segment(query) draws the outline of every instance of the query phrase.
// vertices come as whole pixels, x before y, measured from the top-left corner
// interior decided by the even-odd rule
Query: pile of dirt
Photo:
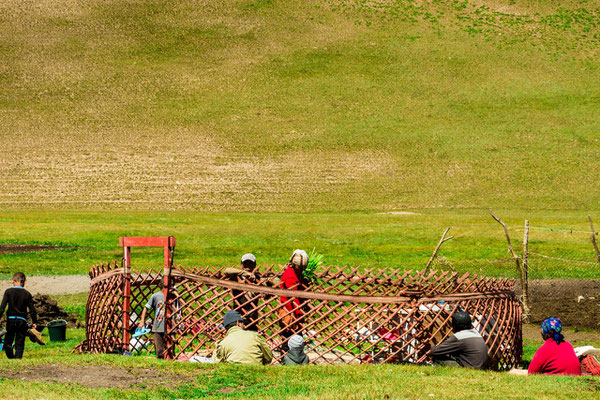
[[[34,297],[34,303],[38,316],[38,324],[44,325],[53,320],[62,319],[68,322],[68,327],[72,328],[77,327],[83,327],[82,323],[78,321],[78,315],[75,313],[68,314],[65,310],[58,306],[58,302],[47,295],[36,294]]]

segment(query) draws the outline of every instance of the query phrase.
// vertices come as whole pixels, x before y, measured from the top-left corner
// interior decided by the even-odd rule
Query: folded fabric
[[[134,338],[136,338],[147,334],[151,332],[151,329],[147,328],[137,328],[132,336]]]
[[[574,348],[575,354],[576,354],[578,358],[580,358],[586,355],[599,355],[600,353],[600,349],[596,348],[592,346],[582,346]]]

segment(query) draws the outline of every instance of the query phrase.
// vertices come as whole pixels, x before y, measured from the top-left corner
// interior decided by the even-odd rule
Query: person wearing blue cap
[[[266,365],[270,364],[273,359],[272,351],[268,345],[260,338],[256,332],[244,329],[244,322],[242,317],[238,311],[230,310],[225,315],[223,321],[223,325],[227,332],[226,337],[218,344],[213,356],[214,361],[218,363],[221,362],[247,364],[259,364]]]

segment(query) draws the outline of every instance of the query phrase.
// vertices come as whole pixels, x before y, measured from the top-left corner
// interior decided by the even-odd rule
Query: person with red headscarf
[[[279,308],[279,317],[283,328],[282,335],[284,339],[283,348],[287,352],[287,340],[293,335],[301,330],[302,318],[304,313],[303,306],[303,302],[299,299],[285,296],[281,296],[280,301],[283,307]],[[281,289],[294,290],[305,290],[308,286],[308,280],[302,275],[308,264],[308,254],[303,250],[295,250],[282,276],[280,285]]]

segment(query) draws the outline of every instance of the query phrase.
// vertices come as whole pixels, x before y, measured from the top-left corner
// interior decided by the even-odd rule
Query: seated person
[[[289,349],[287,353],[284,357],[282,361],[283,365],[295,365],[308,364],[309,360],[308,356],[304,353],[304,340],[302,336],[297,334],[290,337],[288,341],[288,347]]]
[[[581,368],[579,360],[571,344],[565,341],[564,337],[561,333],[562,329],[561,321],[557,318],[548,318],[542,324],[542,336],[545,342],[536,352],[529,366],[528,371],[529,375],[534,373],[553,375],[581,375]]]
[[[244,323],[240,314],[236,311],[228,311],[224,317],[223,324],[227,332],[226,336],[218,345],[213,357],[216,363],[223,362],[247,364],[260,364],[267,365],[272,362],[273,356],[271,350],[259,336],[256,332],[244,330]]]
[[[486,369],[488,366],[488,349],[486,344],[479,332],[472,328],[471,317],[467,312],[457,312],[452,315],[452,327],[454,334],[440,344],[431,348],[430,353],[433,357],[435,365],[441,365],[458,366],[476,369]]]

